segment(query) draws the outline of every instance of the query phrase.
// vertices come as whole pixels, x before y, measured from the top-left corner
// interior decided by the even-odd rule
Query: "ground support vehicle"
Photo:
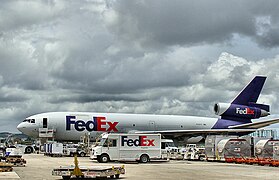
[[[202,161],[205,160],[205,148],[200,148],[194,147],[196,148],[191,148],[187,150],[189,151],[185,152],[184,157],[185,160],[198,160]]]
[[[102,135],[100,143],[92,149],[92,153],[91,154],[90,159],[97,159],[98,162],[105,163],[109,161],[138,161],[144,163],[146,163],[152,159],[161,159],[161,134],[115,134],[117,133],[107,134],[107,133]]]
[[[27,154],[34,153],[36,149],[35,146],[36,145],[30,145],[16,144],[16,148],[17,148],[21,149],[22,153]]]
[[[183,159],[183,155],[179,152],[179,148],[175,146],[175,145],[172,139],[161,139],[161,147],[162,159],[175,159],[173,160]]]
[[[76,154],[81,157],[83,157],[89,154],[90,153],[86,153],[86,148],[83,146],[79,144],[64,144],[63,149],[63,155],[66,156],[74,156]]]
[[[75,154],[74,166],[61,166],[58,168],[53,169],[52,174],[54,176],[62,176],[63,179],[70,179],[71,177],[82,178],[105,178],[109,177],[110,178],[114,178],[114,177],[118,179],[119,178],[121,174],[125,174],[125,170],[124,165],[120,166],[98,166],[82,167],[84,166],[79,167],[78,164],[77,156]]]
[[[101,166],[83,167],[84,166],[79,167],[80,170],[82,174],[81,174],[78,176],[73,173],[75,168],[74,166],[64,166],[57,168],[53,169],[52,174],[54,176],[62,176],[63,179],[70,179],[71,177],[75,177],[94,178],[104,178],[108,177],[113,178],[119,178],[120,176],[120,174],[125,174],[125,170],[123,166]]]

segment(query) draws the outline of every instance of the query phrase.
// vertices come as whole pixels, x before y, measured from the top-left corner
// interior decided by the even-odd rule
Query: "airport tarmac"
[[[182,160],[177,161],[173,160],[166,162],[153,162],[145,164],[127,163],[119,163],[117,162],[104,164],[100,164],[96,161],[92,161],[87,157],[79,157],[78,160],[80,166],[120,165],[125,164],[126,174],[120,176],[120,179],[140,180],[144,179],[153,180],[162,180],[175,179],[179,180],[190,179],[219,179],[238,179],[269,180],[279,179],[279,167],[273,167],[253,165],[237,164],[232,164],[213,162],[188,161]],[[48,157],[41,154],[30,154],[22,156],[27,162],[26,167],[14,167],[14,173],[0,173],[0,179],[33,179],[35,180],[62,179],[62,177],[51,175],[52,169],[60,166],[73,165],[73,157]]]

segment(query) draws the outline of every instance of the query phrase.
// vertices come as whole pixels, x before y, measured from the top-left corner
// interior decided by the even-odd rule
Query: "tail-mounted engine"
[[[248,106],[244,105],[233,104],[225,103],[218,103],[214,105],[214,110],[215,114],[224,117],[240,118],[249,119],[256,119],[262,117],[268,116],[270,114],[269,111],[269,106],[267,105],[261,104],[251,103],[250,102]]]

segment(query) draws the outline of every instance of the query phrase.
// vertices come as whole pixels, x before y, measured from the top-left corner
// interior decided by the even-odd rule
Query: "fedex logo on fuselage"
[[[120,122],[114,122],[106,121],[106,117],[93,117],[93,120],[89,120],[85,122],[86,121],[76,119],[76,116],[66,116],[66,130],[71,130],[72,126],[75,130],[79,131],[83,131],[86,130],[90,132],[93,131],[113,132],[118,132],[117,125]]]
[[[139,136],[139,138],[137,139],[128,139],[128,136],[121,136],[121,146],[124,146],[125,144],[130,147],[133,146],[137,146],[135,147],[142,146],[155,146],[154,141],[156,140],[154,139],[148,139],[147,136]]]
[[[247,115],[250,114],[254,115],[254,110],[253,110],[249,108],[242,109],[240,108],[236,108],[236,113],[239,114],[243,114]]]

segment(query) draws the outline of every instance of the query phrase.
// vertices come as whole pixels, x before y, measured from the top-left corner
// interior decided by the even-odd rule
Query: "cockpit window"
[[[34,123],[35,123],[35,119],[27,119],[23,120],[23,122]]]

